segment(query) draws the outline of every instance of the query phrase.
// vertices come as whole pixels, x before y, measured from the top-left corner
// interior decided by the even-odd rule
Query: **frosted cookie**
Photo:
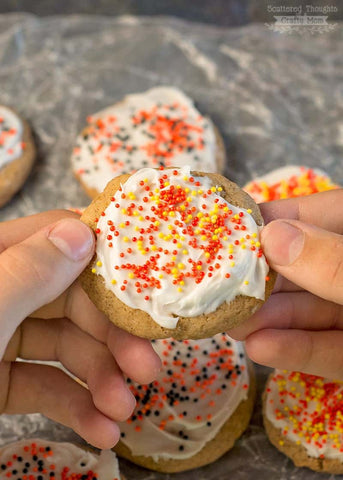
[[[264,394],[264,422],[268,437],[273,445],[286,455],[291,458],[295,465],[301,467],[305,466],[313,470],[337,474],[343,474],[343,383],[330,380],[320,377],[301,373],[276,370],[269,378]]]
[[[18,442],[6,445],[0,449],[0,479],[23,480],[41,480],[45,479],[56,480],[120,480],[120,476],[118,462],[115,454],[111,450],[102,451],[99,455],[70,443],[60,443],[37,439],[26,439]]]
[[[152,345],[163,361],[163,367],[156,381],[148,385],[141,386],[127,380],[130,388],[136,399],[137,403],[134,413],[125,423],[121,423],[121,440],[115,448],[117,453],[139,465],[150,469],[168,473],[193,469],[213,462],[234,446],[235,441],[245,430],[249,422],[253,408],[255,393],[254,377],[251,365],[248,366],[243,344],[232,339],[226,334],[219,334],[210,339],[177,341],[171,339],[154,341]]]
[[[35,148],[30,129],[26,121],[19,116],[15,111],[10,108],[0,105],[0,207],[6,204],[24,184],[32,168],[36,153]]]
[[[189,166],[178,169],[142,169],[132,175],[121,176],[112,180],[101,195],[86,209],[81,219],[93,229],[97,237],[96,254],[90,265],[81,276],[82,285],[91,299],[116,325],[136,335],[148,338],[205,338],[238,325],[258,309],[270,294],[274,283],[274,274],[269,272],[269,268],[260,246],[259,235],[263,221],[258,207],[250,197],[232,182],[217,174],[190,172]]]
[[[290,165],[275,170],[246,184],[243,188],[257,203],[266,202],[275,200],[302,196],[338,188],[326,173],[318,169],[314,169],[303,166]]]
[[[213,172],[222,172],[225,165],[225,149],[221,136],[209,118],[202,116],[195,107],[192,100],[179,90],[172,87],[155,87],[143,93],[128,95],[120,102],[87,118],[88,124],[79,136],[72,154],[72,165],[74,173],[88,194],[94,199],[114,176],[133,172],[144,167],[173,166],[178,167],[189,165],[195,170]]]

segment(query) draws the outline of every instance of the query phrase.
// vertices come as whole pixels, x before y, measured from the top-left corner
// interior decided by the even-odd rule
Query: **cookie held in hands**
[[[150,339],[173,337],[177,339],[206,338],[236,326],[251,316],[264,302],[272,291],[275,274],[270,271],[259,241],[259,234],[263,220],[258,207],[252,199],[235,184],[218,174],[191,172],[188,166],[180,168],[161,169],[142,169],[134,174],[117,177],[108,184],[105,190],[85,211],[81,219],[93,229],[97,237],[96,255],[81,277],[82,285],[93,302],[116,325],[136,335]]]

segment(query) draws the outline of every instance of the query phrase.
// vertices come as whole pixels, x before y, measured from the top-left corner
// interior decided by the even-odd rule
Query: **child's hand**
[[[135,399],[124,381],[123,373],[140,383],[149,383],[154,379],[160,367],[160,360],[153,350],[149,341],[132,336],[111,324],[103,314],[96,309],[75,279],[90,261],[94,252],[95,241],[92,231],[77,219],[77,215],[64,211],[54,211],[0,224],[0,361],[0,413],[23,413],[40,412],[72,428],[89,442],[100,448],[110,448],[119,440],[119,429],[114,421],[123,421],[130,415],[135,405]],[[32,360],[58,360],[72,373],[88,385],[89,391],[57,368],[30,363],[14,362],[17,357]]]
[[[273,367],[301,371],[343,381],[343,202],[343,189],[293,199],[271,202],[260,205],[265,220],[268,225],[263,229],[261,242],[270,265],[280,274],[273,294],[258,312],[243,325],[229,332],[235,339],[246,340],[247,353],[256,362]],[[291,219],[284,221],[274,219]]]

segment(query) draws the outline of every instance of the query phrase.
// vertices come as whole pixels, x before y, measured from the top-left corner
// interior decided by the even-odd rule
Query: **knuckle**
[[[11,379],[11,362],[0,361],[0,382],[1,386],[0,393],[0,414],[5,413],[7,409],[9,398]]]

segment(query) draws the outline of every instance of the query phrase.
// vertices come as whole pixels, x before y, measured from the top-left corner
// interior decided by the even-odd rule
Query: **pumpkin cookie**
[[[297,467],[307,467],[313,470],[335,474],[343,474],[343,383],[330,380],[320,377],[297,372],[275,370],[268,380],[263,398],[264,422],[267,434],[272,444],[291,459]]]
[[[179,167],[189,164],[193,170],[222,173],[225,165],[225,149],[223,141],[218,131],[209,118],[202,116],[194,106],[193,101],[178,89],[171,87],[156,87],[145,92],[126,96],[122,101],[87,118],[88,124],[77,139],[71,160],[74,173],[88,194],[94,198],[101,192],[112,178],[119,175],[133,172],[144,167],[172,166]]]
[[[118,454],[143,467],[167,473],[178,472],[200,467],[216,460],[231,448],[247,427],[252,413],[255,395],[255,385],[252,367],[245,355],[243,344],[232,339],[226,334],[219,334],[214,337],[206,339],[177,341],[172,339],[153,341],[153,347],[163,360],[163,367],[156,381],[147,386],[141,386],[128,379],[128,384],[137,401],[134,413],[125,423],[121,423],[121,440],[114,449]]]
[[[86,209],[81,219],[93,229],[97,236],[96,254],[90,265],[81,275],[82,284],[92,301],[118,326],[136,335],[151,339],[173,337],[177,339],[205,338],[238,325],[253,314],[264,302],[272,291],[275,274],[270,272],[259,241],[259,233],[263,222],[259,209],[253,200],[235,184],[218,174],[191,172],[188,166],[177,169],[142,169],[134,174],[117,177],[110,182],[103,193]]]
[[[30,129],[26,121],[19,116],[13,109],[4,106],[0,106],[0,207],[6,204],[24,184],[32,168],[36,156],[36,152]]]
[[[118,462],[115,454],[111,450],[103,451],[98,455],[95,451],[68,443],[53,442],[40,439],[27,439],[6,445],[0,449],[0,478],[9,478],[12,480],[21,480],[25,479],[34,480],[40,480],[47,478],[51,480],[59,480],[57,479],[70,480],[80,479],[87,480],[120,480],[120,476]]]

